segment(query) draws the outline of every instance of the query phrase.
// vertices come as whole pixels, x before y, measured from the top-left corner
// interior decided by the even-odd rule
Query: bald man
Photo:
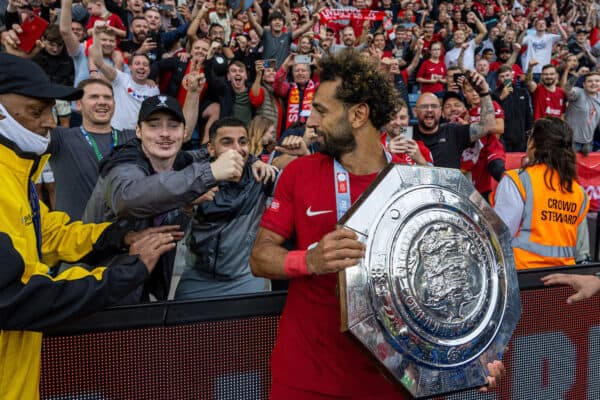
[[[414,139],[423,141],[432,153],[435,166],[460,169],[460,157],[463,151],[495,128],[495,120],[494,109],[490,95],[490,89],[484,78],[479,74],[473,71],[467,71],[466,74],[469,80],[481,98],[481,118],[479,122],[463,125],[452,123],[446,123],[440,124],[440,120],[442,111],[439,99],[431,93],[424,93],[418,99],[413,111],[417,118],[417,125],[414,130]]]

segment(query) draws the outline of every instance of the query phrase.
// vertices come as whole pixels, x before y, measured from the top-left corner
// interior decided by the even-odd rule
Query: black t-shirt
[[[472,145],[470,138],[470,125],[462,125],[450,123],[444,123],[439,125],[438,131],[433,134],[424,134],[420,132],[418,125],[414,127],[414,133],[413,138],[416,140],[421,140],[430,150],[432,154],[434,166],[460,169],[460,158],[463,151]]]

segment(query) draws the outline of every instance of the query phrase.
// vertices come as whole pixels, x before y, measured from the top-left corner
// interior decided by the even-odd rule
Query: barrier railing
[[[269,358],[276,336],[278,320],[285,301],[285,291],[266,294],[194,301],[157,303],[113,308],[60,326],[48,331],[43,343],[41,389],[41,399],[63,400],[138,399],[189,399],[248,400],[267,399],[270,385]],[[482,395],[473,391],[454,394],[445,398],[454,400],[485,399],[600,399],[600,298],[593,298],[571,306],[565,303],[572,290],[564,287],[544,288],[539,280],[548,270],[519,273],[523,315],[504,357],[507,374],[494,394]],[[600,270],[600,264],[591,264],[584,266],[551,269],[555,272],[595,273]]]

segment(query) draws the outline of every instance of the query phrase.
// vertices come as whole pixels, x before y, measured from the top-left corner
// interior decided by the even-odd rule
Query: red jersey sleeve
[[[253,90],[251,89],[248,91],[249,101],[251,105],[255,108],[256,108],[260,107],[263,103],[265,98],[264,88],[260,86],[258,94],[256,95],[253,94]]]
[[[119,16],[115,14],[111,14],[109,18],[107,19],[110,21],[110,25],[120,30],[127,31],[124,25],[124,24]]]
[[[261,227],[269,230],[287,239],[291,238],[295,230],[294,215],[294,189],[296,185],[297,169],[295,166],[298,163],[292,162],[282,171],[277,183],[273,199],[271,203],[264,213],[260,225]]]

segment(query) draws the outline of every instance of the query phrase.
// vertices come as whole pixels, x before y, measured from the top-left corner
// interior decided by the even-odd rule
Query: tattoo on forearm
[[[489,129],[485,129],[486,125],[490,125],[491,126],[495,125],[495,114],[494,109],[491,98],[489,95],[481,98],[480,106],[482,111],[480,112],[481,118],[479,122],[470,125],[470,137],[472,142],[473,142],[484,136],[489,133]]]

